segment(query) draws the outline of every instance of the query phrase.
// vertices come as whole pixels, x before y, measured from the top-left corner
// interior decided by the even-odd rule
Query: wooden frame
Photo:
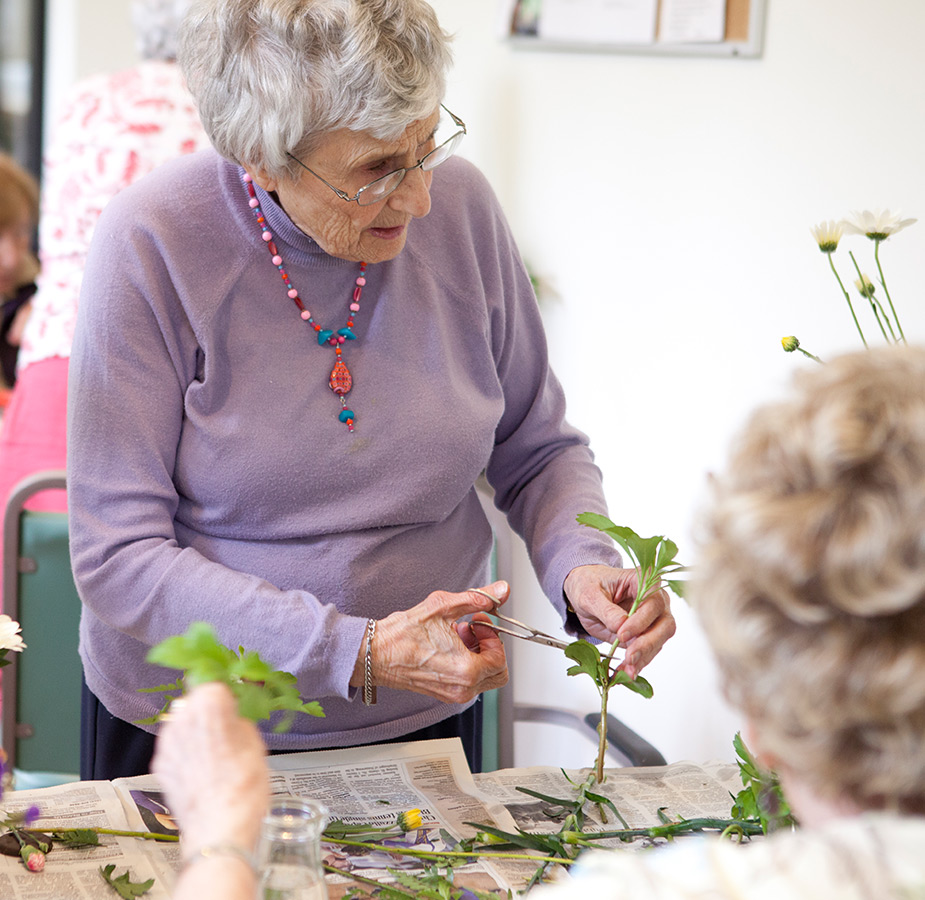
[[[589,41],[567,41],[547,39],[534,35],[513,33],[513,22],[506,34],[507,41],[516,49],[546,50],[675,56],[694,56],[754,58],[762,56],[766,0],[726,0],[726,16],[725,39],[719,42],[689,43],[672,43],[656,41],[652,43],[616,43]]]

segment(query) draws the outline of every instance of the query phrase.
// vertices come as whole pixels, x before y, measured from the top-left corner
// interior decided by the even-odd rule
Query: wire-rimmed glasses
[[[362,207],[380,202],[396,190],[408,172],[420,167],[424,171],[431,171],[451,157],[456,151],[467,131],[465,123],[447,108],[441,104],[442,109],[449,115],[455,125],[459,130],[411,166],[396,169],[362,187],[352,196],[334,186],[290,153],[288,155],[307,171],[316,177],[344,201],[357,203]]]

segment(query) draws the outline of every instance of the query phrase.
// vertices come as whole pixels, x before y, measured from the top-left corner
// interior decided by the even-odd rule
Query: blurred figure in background
[[[0,153],[0,367],[5,388],[12,387],[15,381],[16,361],[24,327],[30,311],[30,302],[36,290],[35,280],[39,269],[38,262],[32,252],[32,243],[39,214],[39,190],[34,178],[6,153]]]
[[[16,383],[0,432],[0,497],[4,504],[14,486],[25,476],[46,469],[65,468],[65,420],[68,364],[86,255],[98,216],[110,198],[164,161],[209,145],[175,62],[175,35],[189,0],[133,0],[132,15],[141,63],[129,70],[92,76],[72,88],[51,131],[44,155],[39,240],[42,273],[22,338]],[[31,509],[62,511],[67,508],[64,491],[49,491],[37,495],[26,505]]]

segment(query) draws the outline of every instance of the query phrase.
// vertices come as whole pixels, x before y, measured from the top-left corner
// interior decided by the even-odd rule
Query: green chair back
[[[16,771],[43,773],[39,781],[56,782],[77,775],[80,758],[80,715],[82,668],[77,649],[81,606],[70,567],[67,514],[22,510],[30,495],[51,487],[64,487],[63,472],[31,476],[16,487],[7,505],[4,521],[4,578],[3,611],[20,622],[26,651],[10,655],[14,662],[2,670],[2,745]]]

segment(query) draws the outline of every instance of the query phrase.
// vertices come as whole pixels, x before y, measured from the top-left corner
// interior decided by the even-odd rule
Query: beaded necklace
[[[335,362],[329,378],[329,387],[338,397],[342,407],[338,417],[347,427],[350,432],[354,432],[355,414],[347,405],[346,396],[351,390],[353,381],[352,376],[342,357],[342,345],[349,340],[356,340],[353,330],[355,314],[359,312],[362,290],[366,283],[366,262],[360,262],[360,273],[356,279],[346,325],[335,332],[315,322],[310,312],[304,305],[297,290],[292,284],[260,206],[250,173],[244,172],[242,178],[249,200],[249,205],[254,214],[262,233],[262,237],[271,255],[271,260],[278,270],[287,290],[287,294],[299,310],[301,319],[311,325],[317,335],[317,341],[320,346],[327,344],[334,348]]]

